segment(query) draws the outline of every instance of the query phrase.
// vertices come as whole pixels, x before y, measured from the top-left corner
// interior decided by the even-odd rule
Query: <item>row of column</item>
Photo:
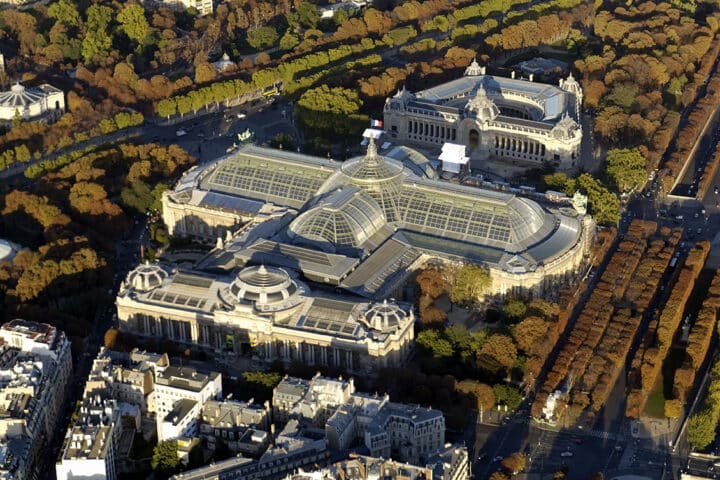
[[[448,126],[438,125],[432,123],[414,120],[409,120],[407,124],[407,132],[408,134],[432,137],[442,140],[449,140],[454,141],[457,137],[457,129]]]
[[[171,339],[185,342],[197,340],[197,328],[191,324],[189,325],[190,333],[190,338],[188,338],[186,323],[181,321],[168,319],[160,317],[154,317],[140,314],[136,316],[137,328],[142,333],[165,336]]]
[[[515,138],[498,135],[495,135],[494,140],[496,149],[501,149],[510,152],[527,153],[525,154],[544,156],[546,152],[544,144],[533,141],[523,140]]]
[[[276,356],[286,361],[293,360],[299,360],[309,364],[318,364],[328,366],[339,366],[344,365],[349,370],[353,370],[353,352],[336,348],[288,340],[281,340],[277,342],[277,347],[279,351],[273,352],[274,342],[266,342],[267,351],[272,353],[272,357]]]

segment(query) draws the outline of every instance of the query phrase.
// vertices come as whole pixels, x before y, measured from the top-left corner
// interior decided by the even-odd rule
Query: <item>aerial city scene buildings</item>
[[[720,474],[720,364],[717,339],[720,285],[720,5],[717,0],[670,1],[570,0],[298,0],[288,1],[164,0],[140,1],[0,0],[0,478],[10,480],[385,480],[602,480],[711,479]]]

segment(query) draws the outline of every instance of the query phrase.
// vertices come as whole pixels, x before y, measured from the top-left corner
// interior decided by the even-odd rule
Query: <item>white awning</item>
[[[444,143],[439,158],[443,163],[442,167],[443,171],[453,173],[460,173],[461,168],[468,163],[469,159],[465,154],[465,146],[463,145],[448,143]]]
[[[363,133],[363,137],[367,139],[368,138],[378,139],[384,134],[383,130],[371,128],[366,128]]]

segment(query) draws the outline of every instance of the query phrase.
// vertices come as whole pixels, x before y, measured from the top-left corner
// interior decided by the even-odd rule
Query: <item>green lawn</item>
[[[664,418],[664,403],[665,399],[663,391],[664,382],[662,374],[661,374],[648,398],[643,415],[654,418]]]
[[[664,402],[666,398],[672,398],[672,393],[675,370],[681,366],[685,359],[685,351],[681,348],[672,348],[669,352],[663,364],[662,371],[655,384],[653,389],[648,398],[643,415],[655,418],[665,418],[664,413]]]

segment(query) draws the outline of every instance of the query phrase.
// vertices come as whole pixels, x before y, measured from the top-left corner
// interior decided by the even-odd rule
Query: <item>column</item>
[[[327,366],[327,347],[323,347],[325,346],[321,347],[321,364]]]

